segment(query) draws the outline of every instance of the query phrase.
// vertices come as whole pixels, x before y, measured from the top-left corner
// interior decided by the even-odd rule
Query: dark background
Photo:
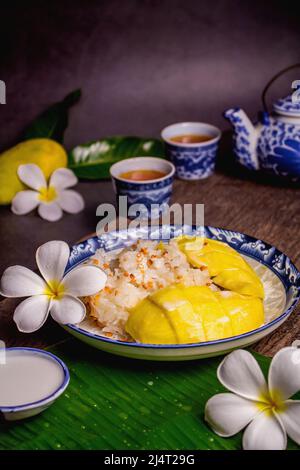
[[[185,120],[208,121],[221,127],[224,132],[231,126],[222,117],[223,110],[236,105],[244,107],[253,119],[261,107],[260,94],[266,82],[280,69],[300,61],[300,15],[295,2],[284,1],[232,0],[127,0],[83,1],[19,2],[12,1],[0,5],[0,79],[5,81],[7,86],[7,105],[0,105],[0,151],[19,141],[24,128],[45,108],[79,86],[82,90],[82,100],[71,111],[70,124],[65,137],[66,148],[91,140],[117,134],[147,136],[158,136],[162,127],[173,122]],[[225,132],[222,139],[218,174],[207,180],[191,183],[175,182],[173,201],[184,203],[205,203],[205,219],[208,224],[226,227],[247,232],[272,242],[284,250],[290,237],[286,229],[288,220],[295,225],[299,207],[299,196],[296,192],[259,185],[255,174],[253,183],[231,170],[231,140]],[[103,202],[115,202],[110,182],[97,181],[93,183],[81,181],[76,188],[85,197],[86,209],[76,216],[65,214],[61,220],[55,223],[44,221],[34,212],[24,216],[13,216],[9,206],[0,207],[0,271],[9,265],[18,263],[34,268],[34,254],[37,247],[45,241],[58,238],[73,243],[84,235],[94,231],[98,220],[95,215],[96,207]],[[270,100],[289,93],[292,80],[300,78],[300,70],[280,79],[271,94]],[[286,213],[287,203],[291,212]]]
[[[24,127],[43,109],[77,87],[82,88],[83,95],[80,105],[73,110],[66,138],[67,147],[104,136],[119,134],[158,136],[161,128],[170,123],[183,120],[201,120],[214,123],[225,129],[230,127],[222,118],[222,110],[237,105],[244,107],[253,118],[261,106],[260,97],[261,91],[268,79],[281,68],[300,61],[300,16],[296,1],[220,0],[139,0],[57,1],[48,2],[12,1],[0,6],[0,78],[7,83],[7,104],[0,106],[0,150],[16,142]],[[281,80],[272,94],[275,98],[289,93],[291,79],[299,78],[300,70],[297,78],[294,73]]]

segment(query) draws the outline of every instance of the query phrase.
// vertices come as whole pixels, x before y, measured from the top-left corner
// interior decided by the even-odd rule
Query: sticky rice
[[[98,334],[119,340],[132,341],[124,329],[129,314],[128,309],[132,308],[151,293],[168,286],[176,284],[181,284],[187,286],[197,286],[206,285],[213,286],[206,267],[195,268],[190,265],[185,256],[180,250],[175,240],[165,243],[146,240],[141,240],[119,252],[107,252],[100,248],[88,262],[97,265],[105,271],[108,277],[107,283],[104,290],[95,295],[84,299],[88,313],[87,321],[94,322],[97,327]]]

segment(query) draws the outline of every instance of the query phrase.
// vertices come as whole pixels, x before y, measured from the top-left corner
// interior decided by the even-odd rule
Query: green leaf
[[[0,424],[0,449],[119,449],[123,450],[144,449],[170,450],[181,449],[241,449],[241,433],[234,437],[225,439],[214,434],[204,421],[203,415],[206,402],[211,396],[224,390],[216,378],[216,370],[222,358],[214,358],[197,361],[173,363],[162,363],[132,360],[110,355],[88,347],[72,339],[51,350],[64,360],[69,367],[71,376],[70,386],[54,405],[38,416],[20,422]],[[263,369],[266,373],[270,362],[269,358],[255,355]],[[290,442],[288,448],[297,449],[297,445]]]
[[[68,165],[75,173],[79,178],[96,179],[103,179],[109,177],[109,170],[112,164],[122,159],[139,156],[149,156],[164,157],[164,147],[162,141],[155,139],[150,139],[135,137],[117,136],[103,139],[75,147],[69,154],[69,161]]]
[[[78,89],[69,94],[60,102],[54,104],[36,118],[36,120],[25,130],[24,141],[33,138],[47,138],[55,140],[61,143],[63,142],[64,131],[65,131],[68,125],[68,115],[70,107],[71,107],[78,102],[81,96],[81,91]]]

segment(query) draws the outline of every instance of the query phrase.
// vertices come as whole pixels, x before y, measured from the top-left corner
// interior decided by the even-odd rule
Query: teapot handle
[[[264,89],[262,93],[262,100],[263,108],[265,113],[269,114],[269,112],[266,100],[266,96],[269,89],[272,84],[281,76],[287,72],[295,68],[300,68],[300,63],[296,63],[283,69],[276,74],[269,80]]]

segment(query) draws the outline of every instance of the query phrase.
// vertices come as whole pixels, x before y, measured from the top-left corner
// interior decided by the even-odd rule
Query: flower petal
[[[205,419],[212,428],[215,433],[221,436],[226,437],[232,436],[245,428],[254,417],[260,413],[258,406],[252,401],[231,393],[222,393],[212,397],[206,404],[205,411]]]
[[[107,280],[107,275],[99,267],[95,266],[80,266],[70,271],[64,278],[62,282],[66,293],[71,295],[78,296],[86,296],[95,294],[101,290],[102,290],[105,285]]]
[[[28,213],[37,207],[39,203],[38,194],[36,191],[28,190],[24,190],[26,191],[21,191],[16,194],[12,201],[12,205],[11,208],[12,212],[18,215],[22,215]]]
[[[51,203],[40,203],[38,210],[39,215],[44,219],[53,222],[58,220],[62,217],[63,213],[61,207],[56,203],[58,202],[55,202]]]
[[[270,392],[272,398],[276,398],[281,400],[285,400],[293,396],[296,392],[300,390],[300,349],[293,347],[288,347],[280,349],[273,358],[270,366],[268,379]]]
[[[285,407],[284,411],[280,412],[279,416],[286,431],[289,437],[293,440],[300,446],[300,401],[296,400],[289,400],[285,402]]]
[[[50,300],[48,296],[44,295],[37,295],[39,296],[30,297],[26,299],[19,304],[15,310],[13,319],[17,325],[18,329],[22,332],[29,333],[33,332],[39,329],[45,322],[47,318],[49,310],[50,304]]]
[[[2,276],[1,281],[0,291],[3,296],[8,297],[24,297],[34,295],[38,295],[43,294],[47,286],[43,279],[32,271],[27,268],[22,266],[16,265],[7,268],[4,272]]]
[[[80,323],[84,318],[86,313],[86,309],[84,304],[78,299],[68,295],[64,295],[61,299],[53,300],[51,304],[51,308],[50,312],[53,319],[59,323],[64,324],[73,324]]]
[[[267,411],[268,412],[261,412],[249,425],[246,429],[243,438],[243,448],[246,450],[285,450],[287,443],[287,438],[286,433],[279,419],[271,412]]]
[[[36,252],[36,261],[39,269],[42,275],[47,282],[51,282],[55,281],[57,284],[62,280],[66,266],[68,262],[70,251],[69,247],[67,243],[63,241],[49,241],[38,248]]]
[[[72,190],[64,190],[59,193],[58,199],[58,203],[64,211],[75,214],[76,213],[80,212],[84,208],[85,204],[83,199],[81,195],[77,192]]]
[[[218,368],[217,375],[220,382],[229,390],[247,399],[258,401],[264,401],[262,397],[263,395],[267,395],[267,385],[262,372],[257,362],[254,358],[251,353],[245,350],[237,350],[227,355]]]
[[[42,187],[48,186],[47,185],[46,180],[44,175],[41,169],[38,165],[34,164],[25,164],[19,166],[17,172],[19,177],[21,181],[31,188],[37,190],[38,190]]]
[[[53,186],[57,189],[65,189],[73,186],[77,184],[78,180],[73,171],[67,168],[57,168],[52,174],[50,178],[49,185],[49,186]]]

